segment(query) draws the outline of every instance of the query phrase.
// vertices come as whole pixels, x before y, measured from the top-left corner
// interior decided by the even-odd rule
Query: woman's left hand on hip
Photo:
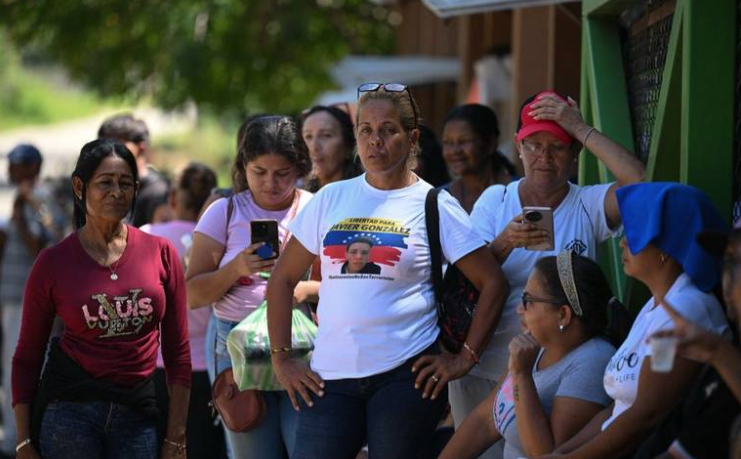
[[[460,378],[468,373],[475,363],[461,354],[454,354],[446,352],[437,355],[426,355],[419,358],[413,363],[412,372],[418,373],[415,383],[415,388],[423,390],[422,398],[430,398],[434,400],[446,386],[449,381]]]

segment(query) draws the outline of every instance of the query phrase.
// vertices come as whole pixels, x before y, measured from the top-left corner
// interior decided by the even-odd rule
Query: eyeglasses
[[[568,304],[568,302],[564,300],[552,299],[535,297],[531,296],[526,292],[523,291],[521,298],[521,302],[525,311],[528,307],[528,303],[537,303],[537,302],[555,305],[561,306],[560,305]]]
[[[398,83],[365,83],[358,86],[357,92],[358,100],[360,97],[361,93],[368,92],[375,92],[382,88],[387,92],[406,92],[409,98],[410,104],[412,108],[414,117],[414,127],[418,128],[418,116],[413,99],[407,85]]]
[[[546,147],[538,144],[534,144],[527,142],[523,141],[522,144],[524,150],[529,154],[535,156],[540,156],[546,151],[552,156],[561,155],[569,151],[570,146],[566,145],[549,145]]]

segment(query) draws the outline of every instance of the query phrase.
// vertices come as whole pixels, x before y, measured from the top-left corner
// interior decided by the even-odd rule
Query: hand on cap
[[[531,104],[531,110],[528,114],[537,120],[548,120],[556,122],[558,124],[573,137],[578,139],[577,132],[586,125],[576,102],[569,97],[567,102],[555,94],[545,94],[538,97],[536,101]]]

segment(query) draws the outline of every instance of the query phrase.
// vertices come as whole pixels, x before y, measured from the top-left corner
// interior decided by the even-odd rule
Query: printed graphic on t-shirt
[[[515,406],[513,392],[512,380],[508,375],[505,381],[500,388],[499,392],[495,400],[494,413],[494,419],[497,430],[503,437],[507,429],[516,418],[515,413]]]
[[[323,254],[332,260],[332,264],[339,268],[328,276],[332,279],[351,278],[370,278],[386,280],[394,280],[392,269],[399,261],[403,250],[408,248],[404,238],[409,237],[410,230],[406,228],[397,220],[378,218],[347,218],[332,226],[323,241]]]
[[[632,350],[622,350],[615,354],[610,361],[607,366],[605,374],[605,385],[612,381],[615,385],[624,384],[635,384],[638,380],[642,358],[639,354]]]
[[[124,336],[138,333],[144,324],[151,322],[153,318],[152,299],[147,297],[138,298],[143,289],[130,289],[129,295],[115,296],[110,302],[106,293],[91,295],[96,304],[92,306],[83,305],[82,309],[86,323],[89,329],[97,328],[106,332],[98,338],[107,338]]]
[[[565,246],[565,250],[573,251],[576,255],[584,255],[587,251],[588,247],[582,240],[578,239],[574,239]]]

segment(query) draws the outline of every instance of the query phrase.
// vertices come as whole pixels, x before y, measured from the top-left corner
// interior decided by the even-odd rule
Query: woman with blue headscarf
[[[632,453],[675,404],[701,369],[701,363],[677,356],[671,371],[662,373],[651,371],[651,350],[646,340],[657,331],[673,328],[672,318],[660,304],[666,301],[684,316],[708,330],[720,335],[730,333],[721,305],[711,291],[718,285],[720,278],[720,260],[702,249],[695,239],[701,230],[726,230],[726,225],[706,195],[696,188],[674,183],[643,183],[617,189],[617,198],[623,221],[625,236],[621,242],[622,254],[625,273],[644,284],[651,291],[652,297],[639,312],[627,338],[608,364],[604,378],[605,391],[615,402],[596,416],[580,433],[557,449],[555,457],[606,459],[620,458]]]

